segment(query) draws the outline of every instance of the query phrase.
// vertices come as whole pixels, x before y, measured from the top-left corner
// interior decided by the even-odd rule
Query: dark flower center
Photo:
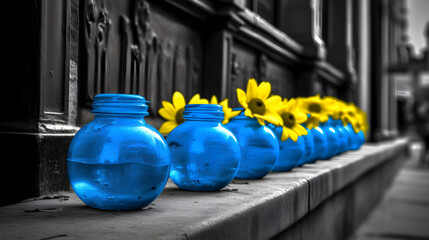
[[[183,108],[182,108],[178,110],[176,114],[175,119],[178,124],[180,124],[184,122],[183,115],[183,113],[185,109]]]
[[[281,114],[282,120],[283,118],[284,126],[285,126],[289,128],[291,128],[295,125],[296,121],[294,114],[293,114],[289,112],[285,112]]]
[[[308,108],[310,112],[319,113],[320,113],[322,109],[321,108],[320,104],[316,103],[311,103],[313,104],[310,104]]]
[[[348,119],[350,118],[345,117],[347,118],[344,118],[344,120],[346,123],[347,124],[351,123],[352,122]]]
[[[257,98],[253,98],[248,104],[250,110],[255,114],[264,115],[266,111],[266,108],[264,103],[261,99]]]

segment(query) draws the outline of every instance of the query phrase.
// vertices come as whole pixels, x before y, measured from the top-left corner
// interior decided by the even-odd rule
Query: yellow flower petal
[[[293,129],[297,132],[299,136],[306,135],[308,134],[307,130],[302,126],[298,124],[296,124]]]
[[[256,117],[257,120],[260,125],[265,125],[265,121],[262,119],[258,117]]]
[[[240,113],[240,111],[231,111],[233,112],[229,113],[229,118],[232,118],[238,116]]]
[[[307,115],[301,112],[299,112],[295,111],[294,114],[296,123],[300,124],[305,122],[306,120],[307,122]]]
[[[175,120],[175,114],[172,114],[165,109],[166,108],[162,108],[158,110],[158,112],[164,119],[169,120]]]
[[[258,87],[257,83],[255,79],[249,79],[247,87],[247,92],[246,90],[247,95],[247,99],[250,100],[254,98],[257,98],[257,93]]]
[[[177,91],[175,92],[174,93],[172,99],[173,104],[175,108],[176,109],[180,109],[184,107],[185,107],[186,104],[184,96],[179,92]]]
[[[311,118],[310,116],[306,122],[306,127],[311,130],[312,129],[318,126],[319,126],[319,119],[313,116],[311,116]]]
[[[167,121],[163,123],[160,128],[159,131],[162,134],[167,134],[171,132],[174,128],[178,126],[178,124],[174,121]]]
[[[228,107],[229,103],[228,105],[228,98],[227,98],[223,100],[218,104],[224,107]]]
[[[286,141],[289,137],[289,129],[285,127],[283,127],[283,129],[281,137],[281,141]]]
[[[323,123],[327,122],[329,120],[329,116],[324,114],[319,114],[319,116],[318,117],[320,122]]]
[[[237,97],[240,104],[243,108],[248,108],[247,97],[246,93],[242,90],[242,89],[238,88],[236,89],[237,95]]]
[[[213,95],[210,101],[210,104],[218,104],[218,100],[216,96],[214,95]]]
[[[195,94],[191,99],[189,102],[189,104],[199,104],[200,100],[200,96],[199,94]]]
[[[292,98],[288,100],[285,106],[285,107],[288,111],[292,111],[295,110],[298,102],[293,98]]]
[[[202,98],[195,104],[209,104],[209,101],[207,99],[203,98]]]
[[[250,109],[247,108],[244,113],[245,116],[253,118],[253,115]]]
[[[168,112],[171,114],[175,114],[177,110],[174,108],[173,104],[167,101],[162,101],[162,104],[163,106],[166,110]]]
[[[267,110],[265,114],[262,116],[260,117],[262,118],[268,122],[273,124],[277,126],[279,126],[283,125],[283,120],[279,114],[273,111],[269,110]],[[255,115],[256,117],[256,114]]]
[[[290,131],[290,138],[295,142],[296,142],[298,138],[298,135],[295,131],[291,130]]]
[[[267,99],[271,92],[271,84],[268,82],[263,82],[258,86],[257,97],[258,97],[262,100],[263,100]]]
[[[276,109],[282,108],[282,100],[280,96],[276,95],[274,95],[265,100],[264,102],[266,106],[266,108],[271,109],[274,111],[276,111]]]

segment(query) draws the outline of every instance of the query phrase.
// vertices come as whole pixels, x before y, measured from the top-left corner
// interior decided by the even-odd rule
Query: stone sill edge
[[[250,181],[250,185],[242,185],[234,183],[229,185],[233,188],[238,188],[237,194],[247,194],[246,197],[227,192],[215,193],[209,196],[205,194],[200,194],[195,197],[192,192],[179,191],[175,186],[169,183],[159,200],[159,211],[170,211],[178,206],[170,206],[178,204],[189,202],[189,198],[200,201],[204,208],[185,210],[178,210],[162,215],[157,219],[167,216],[173,218],[164,223],[168,225],[175,224],[170,231],[149,230],[151,225],[146,223],[138,224],[142,228],[134,233],[140,236],[154,236],[158,239],[176,239],[180,238],[193,239],[265,239],[270,238],[283,231],[313,210],[319,204],[357,179],[366,172],[391,159],[396,155],[400,155],[408,144],[406,138],[374,144],[366,144],[361,150],[340,155],[328,161],[319,161],[315,164],[309,164],[288,173],[270,173],[265,179]],[[130,217],[134,220],[148,219],[147,212],[143,210],[142,214],[137,212]],[[187,217],[186,221],[181,222],[174,219],[178,213]],[[317,182],[321,183],[320,188],[324,188],[322,194],[316,192]],[[0,212],[6,213],[5,217],[17,215],[14,211],[8,216],[7,211],[3,211],[1,207]],[[42,215],[37,214],[27,217],[36,220]],[[101,212],[95,215],[102,217],[110,213]],[[88,210],[81,209],[79,215],[83,216]],[[336,181],[342,181],[342,184],[331,184]],[[181,198],[177,203],[175,199],[176,195]],[[36,201],[37,204],[43,205],[43,201]],[[264,189],[271,189],[264,193]],[[78,200],[76,204],[82,205]],[[130,229],[123,229],[121,231],[127,231]],[[14,230],[19,232],[19,227]],[[235,202],[224,202],[230,200]],[[155,216],[160,214],[155,212]]]
[[[281,210],[285,199],[297,194],[298,191],[302,191],[302,188],[306,188],[308,200],[308,206],[304,212],[301,205],[295,206],[292,208],[301,208],[301,210],[294,214],[289,213],[293,218],[285,217],[280,221],[272,221],[280,224],[274,225],[264,224],[258,232],[264,234],[256,237],[248,234],[251,230],[239,229],[243,233],[230,235],[227,233],[226,237],[249,239],[267,239],[275,236],[286,229],[309,213],[331,196],[345,188],[367,172],[373,169],[396,156],[399,156],[401,152],[406,151],[408,144],[408,138],[400,138],[394,140],[365,144],[360,150],[348,152],[334,157],[329,160],[319,160],[318,163],[331,163],[337,159],[347,157],[352,154],[349,164],[345,163],[339,165],[335,164],[335,167],[319,171],[313,176],[302,176],[301,179],[294,179],[290,186],[286,188],[284,192],[271,195],[252,203],[250,208],[247,204],[231,212],[224,213],[204,221],[199,225],[187,230],[186,239],[216,239],[224,237],[226,235],[217,235],[222,232],[234,231],[234,226],[239,222],[243,223],[242,218],[247,219],[249,223],[253,221],[248,219],[260,218],[266,220],[269,215],[263,214],[263,210],[273,213],[276,209]],[[325,177],[333,172],[340,169],[348,171],[352,170],[349,178],[333,189],[324,194],[323,198],[319,199],[316,203],[312,202],[313,192],[310,184],[317,179]],[[243,224],[243,227],[247,225],[248,227],[252,224]],[[369,153],[361,155],[362,153],[369,151]],[[259,217],[259,215],[265,215],[265,217]],[[267,226],[272,229],[266,229]],[[270,206],[268,210],[266,206]],[[280,208],[274,207],[279,206]]]

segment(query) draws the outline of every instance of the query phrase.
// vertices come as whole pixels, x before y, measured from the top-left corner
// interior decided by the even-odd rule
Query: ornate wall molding
[[[103,3],[99,5],[93,0],[87,0],[84,5],[84,9],[83,13],[84,19],[83,25],[84,39],[83,38],[84,48],[81,67],[83,66],[81,74],[82,74],[84,82],[85,103],[90,104],[94,96],[97,94],[107,91],[108,87],[106,76],[108,76],[107,71],[107,53],[109,32],[112,22],[108,12]]]

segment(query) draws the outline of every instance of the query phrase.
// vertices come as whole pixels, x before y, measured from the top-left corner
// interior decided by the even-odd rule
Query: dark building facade
[[[244,87],[249,78],[271,82],[272,93],[286,97],[307,96],[316,94],[336,96],[347,101],[353,101],[369,114],[371,127],[370,140],[377,141],[397,136],[395,81],[389,71],[389,66],[407,62],[407,51],[403,36],[406,27],[404,1],[390,0],[224,0],[122,0],[65,0],[55,1],[41,0],[22,3],[7,3],[9,9],[19,9],[19,17],[12,20],[4,50],[7,62],[5,69],[13,78],[4,80],[1,90],[2,116],[0,120],[0,140],[4,155],[13,157],[5,160],[0,172],[3,191],[8,196],[0,201],[2,205],[38,195],[69,189],[65,165],[68,145],[78,129],[94,118],[90,112],[93,97],[100,93],[123,93],[140,94],[150,101],[148,122],[157,128],[163,123],[157,111],[163,100],[171,101],[173,91],[181,91],[188,100],[196,92],[209,99],[215,93],[220,99],[229,98],[232,106],[237,106],[235,89]]]

